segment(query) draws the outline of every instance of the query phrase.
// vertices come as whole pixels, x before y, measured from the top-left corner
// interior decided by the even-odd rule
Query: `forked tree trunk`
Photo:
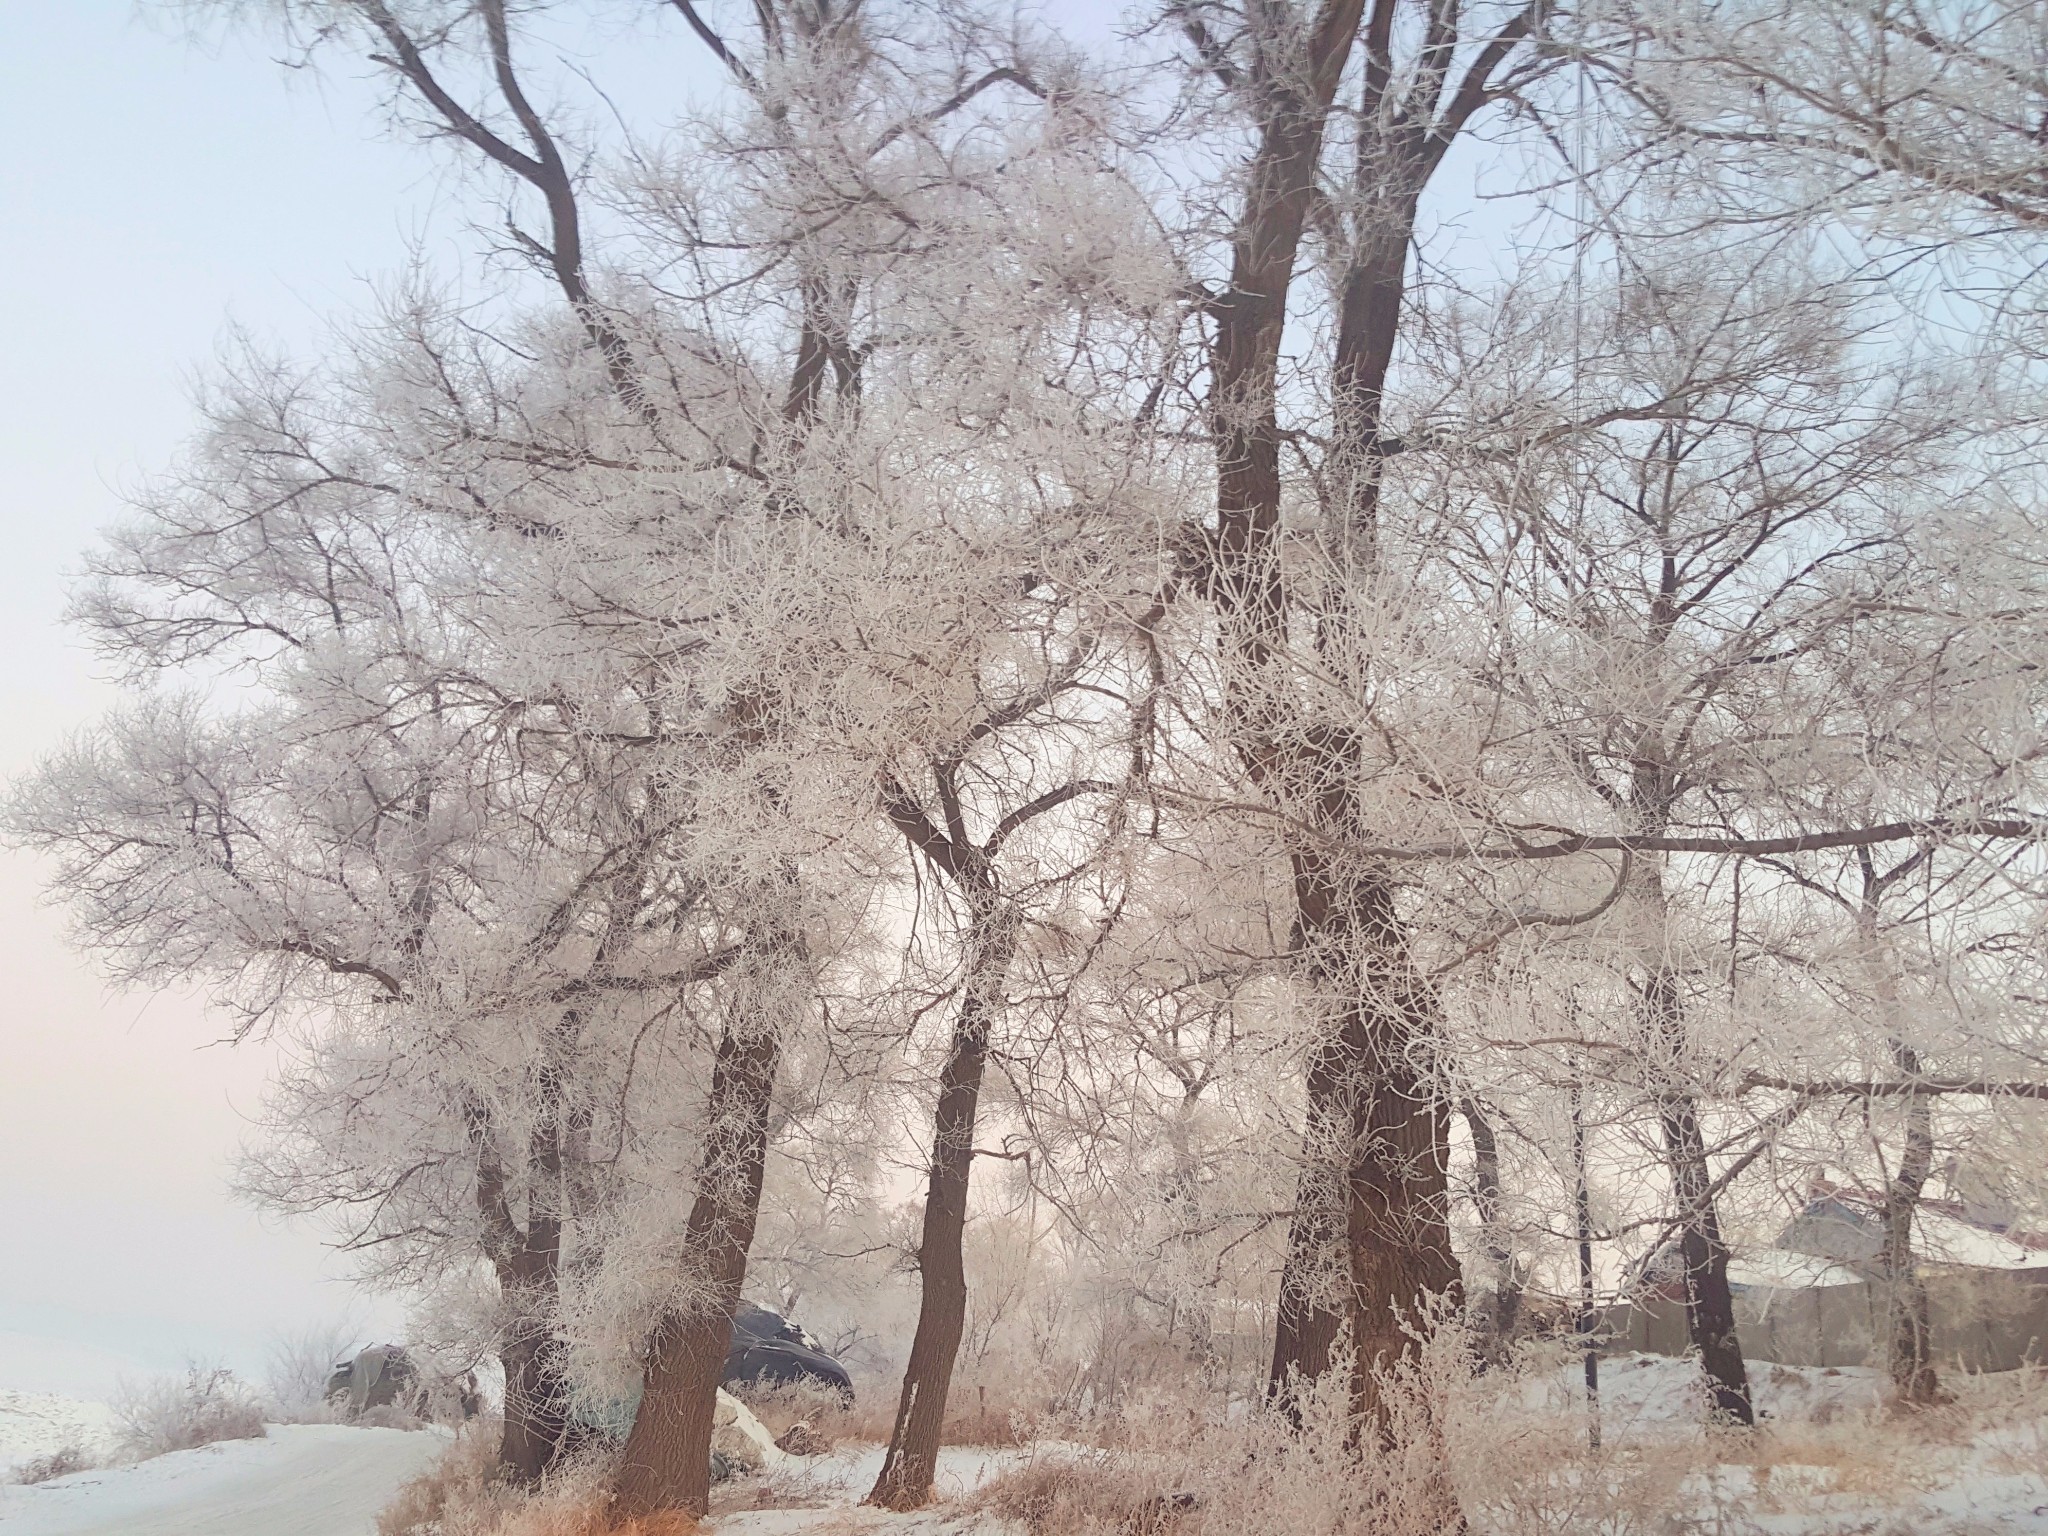
[[[1277,370],[1294,269],[1323,151],[1326,124],[1363,15],[1362,0],[1323,5],[1298,60],[1288,60],[1263,87],[1268,95],[1234,237],[1229,290],[1216,305],[1210,412],[1217,441],[1217,530],[1206,564],[1207,588],[1221,616],[1226,702],[1239,753],[1254,781],[1267,784],[1289,767],[1270,742],[1292,728],[1275,675],[1284,667],[1286,604],[1279,559],[1280,487]],[[1344,1004],[1341,973],[1335,995],[1320,1000],[1339,1011],[1308,1061],[1305,1150],[1280,1284],[1269,1394],[1291,1412],[1297,1384],[1313,1381],[1326,1371],[1349,1310],[1349,1170],[1364,1121],[1363,1085],[1352,1064],[1367,1028],[1357,1009]],[[1330,887],[1325,860],[1309,849],[1294,855],[1295,948],[1306,951],[1321,938],[1318,917],[1301,898]],[[1282,793],[1311,787],[1279,784]]]
[[[493,1266],[507,1318],[498,1348],[505,1378],[503,1422],[497,1461],[500,1476],[517,1485],[532,1486],[550,1469],[561,1450],[568,1397],[564,1352],[559,1336],[559,1273],[562,1225],[552,1203],[560,1194],[561,1151],[556,1141],[557,1117],[543,1110],[530,1139],[526,1222],[522,1225],[513,1216],[503,1165],[492,1137],[489,1110],[474,1100],[464,1112],[477,1160],[476,1198],[483,1227],[483,1247]]]
[[[1213,305],[1211,420],[1217,443],[1217,523],[1206,584],[1222,618],[1225,700],[1239,756],[1261,791],[1338,841],[1371,841],[1355,795],[1362,759],[1348,727],[1302,716],[1289,662],[1289,605],[1281,564],[1278,361],[1305,217],[1317,191],[1326,125],[1355,43],[1366,53],[1357,125],[1359,154],[1339,262],[1338,331],[1332,366],[1333,434],[1323,466],[1324,517],[1338,539],[1337,599],[1321,613],[1317,644],[1339,670],[1362,659],[1347,582],[1370,578],[1376,556],[1377,497],[1386,456],[1381,407],[1401,320],[1408,254],[1420,199],[1448,144],[1490,96],[1491,76],[1527,34],[1541,7],[1520,11],[1468,58],[1464,77],[1450,85],[1460,29],[1456,7],[1418,6],[1413,20],[1428,39],[1412,73],[1393,59],[1406,33],[1398,1],[1324,0],[1312,17],[1293,16],[1262,38],[1244,93],[1259,105],[1259,135],[1234,236],[1229,286]],[[1460,1284],[1447,1227],[1448,1107],[1423,1067],[1434,1005],[1414,974],[1384,873],[1345,866],[1326,844],[1304,842],[1293,850],[1297,970],[1328,1022],[1309,1059],[1306,1152],[1283,1274],[1269,1392],[1290,1407],[1296,1383],[1323,1375],[1339,1335],[1349,1329],[1359,1410],[1380,1416],[1374,1369],[1407,1351],[1418,1307],[1429,1293],[1454,1296]],[[1192,19],[1186,25],[1213,67],[1215,45]]]
[[[978,910],[970,937],[970,967],[941,1079],[935,1115],[933,1151],[919,1252],[920,1311],[888,1450],[867,1503],[906,1511],[929,1503],[955,1363],[964,1328],[968,1296],[963,1253],[979,1096],[992,1022],[1002,1006],[1004,989],[1018,940],[1014,918],[998,906]]]
[[[642,1400],[616,1476],[614,1508],[621,1517],[636,1518],[663,1509],[701,1516],[708,1511],[710,1452],[717,1393],[756,1222],[764,1174],[771,1097],[779,1064],[781,1035],[774,1019],[737,1007],[729,1013],[716,1054],[696,1196],[686,1227],[681,1263],[690,1299],[659,1323],[644,1367]]]

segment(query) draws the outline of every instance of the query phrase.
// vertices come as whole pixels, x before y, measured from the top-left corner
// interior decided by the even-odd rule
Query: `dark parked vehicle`
[[[427,1392],[407,1352],[398,1345],[376,1345],[364,1349],[355,1355],[337,1362],[329,1379],[325,1396],[330,1405],[350,1418],[358,1418],[370,1408],[389,1407],[424,1417],[427,1405]]]
[[[721,1388],[788,1385],[809,1382],[835,1389],[850,1407],[855,1397],[848,1371],[800,1327],[772,1309],[742,1300],[737,1309],[721,1381]],[[594,1437],[620,1444],[630,1435],[642,1398],[641,1384],[635,1381],[622,1397],[597,1403],[582,1399],[572,1404],[568,1444],[575,1447]],[[737,1463],[716,1448],[711,1453],[712,1482],[720,1482],[735,1474]]]
[[[782,1386],[808,1383],[835,1389],[850,1406],[855,1395],[848,1371],[800,1326],[773,1309],[743,1300],[737,1309],[722,1378],[723,1386]]]
[[[388,1407],[420,1419],[436,1418],[436,1409],[453,1409],[463,1420],[476,1416],[483,1406],[473,1372],[457,1380],[429,1381],[403,1347],[388,1344],[372,1346],[334,1364],[324,1396],[336,1413],[350,1420],[360,1419],[367,1410]]]

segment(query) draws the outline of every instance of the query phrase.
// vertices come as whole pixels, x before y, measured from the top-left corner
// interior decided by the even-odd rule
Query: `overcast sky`
[[[369,303],[371,282],[402,265],[416,244],[460,230],[429,158],[380,134],[376,94],[364,83],[281,70],[260,38],[192,40],[154,8],[119,0],[0,0],[0,130],[10,150],[1,162],[0,511],[0,774],[18,771],[113,698],[60,620],[68,578],[97,531],[120,516],[122,488],[167,462],[191,427],[190,393],[231,321],[303,354],[316,348],[327,325]],[[0,851],[0,1338],[0,1387],[97,1394],[117,1376],[175,1367],[190,1353],[258,1371],[273,1334],[352,1316],[366,1335],[402,1327],[402,1308],[358,1297],[314,1228],[284,1225],[230,1200],[226,1178],[270,1065],[263,1048],[210,1046],[220,1031],[196,997],[113,994],[63,942],[61,915],[38,905],[38,862]]]

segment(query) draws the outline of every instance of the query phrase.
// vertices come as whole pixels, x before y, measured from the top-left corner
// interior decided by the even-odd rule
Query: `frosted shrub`
[[[609,1450],[599,1449],[559,1465],[536,1491],[508,1486],[497,1474],[494,1455],[500,1426],[487,1418],[462,1431],[437,1464],[403,1486],[377,1518],[377,1536],[614,1536],[623,1529],[608,1516],[605,1486],[613,1462]],[[661,1525],[644,1523],[634,1536],[670,1536]]]
[[[1299,1427],[1263,1404],[1220,1418],[1212,1400],[1200,1407],[1165,1395],[1128,1406],[1108,1447],[1047,1455],[988,1486],[984,1501],[995,1512],[1023,1522],[1035,1536],[1091,1536],[1133,1531],[1242,1536],[1314,1536],[1372,1532],[1372,1536],[1431,1536],[1457,1523],[1444,1438],[1454,1396],[1470,1384],[1457,1330],[1445,1327],[1422,1351],[1379,1378],[1389,1429],[1384,1447],[1361,1451],[1348,1394],[1349,1370],[1335,1369],[1301,1393]]]
[[[261,1407],[253,1391],[228,1368],[191,1364],[182,1377],[161,1378],[139,1386],[125,1385],[111,1405],[117,1424],[117,1445],[120,1455],[135,1461],[222,1441],[261,1438],[266,1434]]]
[[[290,1335],[279,1335],[271,1342],[265,1384],[271,1410],[277,1423],[332,1423],[335,1414],[326,1399],[327,1386],[337,1363],[354,1354],[355,1330],[347,1323],[310,1326]]]

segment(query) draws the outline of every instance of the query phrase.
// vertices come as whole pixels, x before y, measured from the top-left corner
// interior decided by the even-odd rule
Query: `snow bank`
[[[773,1436],[747,1406],[721,1387],[716,1394],[712,1447],[749,1471],[757,1472],[777,1469],[789,1458],[775,1443]]]

